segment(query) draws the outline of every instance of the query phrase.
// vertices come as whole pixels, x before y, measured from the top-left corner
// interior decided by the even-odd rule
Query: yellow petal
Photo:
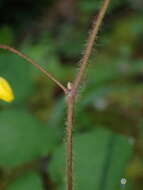
[[[9,83],[8,82],[8,81],[1,77],[0,78],[0,99],[6,101],[6,102],[10,102],[14,99],[14,95]]]

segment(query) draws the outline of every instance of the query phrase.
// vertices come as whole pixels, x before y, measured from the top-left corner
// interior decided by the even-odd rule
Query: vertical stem
[[[97,17],[97,20],[96,17],[93,23],[93,26],[88,38],[86,47],[84,51],[83,56],[81,60],[79,72],[78,72],[73,85],[74,86],[74,90],[75,92],[78,88],[82,80],[86,70],[88,63],[88,61],[92,52],[93,46],[98,34],[99,30],[108,7],[110,2],[110,0],[104,0],[101,8]]]
[[[96,21],[94,21],[93,27],[88,39],[86,48],[85,49],[83,57],[81,60],[81,63],[79,71],[76,76],[75,80],[71,88],[68,94],[67,95],[67,190],[73,190],[73,173],[74,175],[73,168],[73,134],[72,136],[73,128],[73,116],[75,99],[77,95],[77,91],[85,73],[88,63],[88,61],[92,52],[93,46],[97,36],[98,32],[103,20],[105,14],[107,9],[110,2],[110,0],[104,0],[103,3],[103,4],[100,10],[97,18]]]
[[[67,158],[66,156],[67,160],[67,190],[73,190],[73,133],[72,135],[73,129],[73,116],[74,108],[73,110],[74,102],[74,97],[69,94],[67,97],[67,148],[66,146],[67,150]]]

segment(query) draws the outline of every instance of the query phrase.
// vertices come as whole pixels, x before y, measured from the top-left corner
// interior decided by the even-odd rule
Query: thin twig
[[[73,117],[74,111],[75,99],[77,95],[78,92],[77,91],[85,73],[88,63],[88,61],[92,52],[92,50],[95,40],[103,19],[108,6],[110,2],[110,0],[104,0],[103,4],[99,12],[96,22],[94,20],[93,28],[90,34],[88,39],[86,48],[84,52],[83,58],[81,59],[81,63],[79,71],[71,88],[68,95],[67,96],[67,137],[67,190],[72,190],[74,189],[73,178],[73,137],[73,133],[72,135],[73,129]]]
[[[73,190],[73,133],[72,135],[73,129],[73,115],[74,111],[75,99],[77,95],[77,91],[85,73],[88,63],[88,61],[92,52],[93,47],[95,40],[103,19],[108,6],[110,2],[110,0],[104,0],[103,4],[99,12],[96,22],[94,20],[93,28],[90,34],[88,39],[86,48],[84,52],[83,58],[81,59],[81,63],[79,71],[71,88],[72,89],[69,89],[65,87],[47,71],[24,54],[20,52],[15,49],[5,45],[0,45],[0,48],[8,50],[18,55],[32,64],[41,71],[50,79],[56,83],[65,93],[67,96],[67,143],[67,190]]]
[[[110,0],[104,0],[103,4],[101,8],[97,17],[98,18],[94,20],[93,24],[93,28],[90,34],[89,35],[87,42],[86,48],[85,48],[83,56],[80,62],[80,67],[79,72],[78,72],[73,85],[74,91],[75,92],[78,88],[82,80],[85,73],[86,68],[88,63],[88,61],[92,52],[93,46],[97,36],[99,30],[103,20],[105,14],[107,9],[110,2]]]
[[[65,93],[66,95],[68,92],[67,88],[62,85],[55,77],[41,66],[38,64],[36,62],[26,55],[17,50],[16,49],[6,45],[1,45],[0,43],[0,48],[3,49],[7,50],[19,56],[27,61],[33,65],[39,70],[43,73],[51,80],[57,84]]]
[[[73,136],[72,138],[73,134],[73,113],[74,109],[73,108],[74,104],[74,100],[72,96],[71,97],[69,93],[69,96],[67,98],[67,190],[73,190]]]

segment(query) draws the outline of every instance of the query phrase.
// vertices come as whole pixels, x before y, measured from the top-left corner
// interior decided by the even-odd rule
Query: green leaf
[[[1,76],[6,78],[10,83],[11,84],[16,98],[15,99],[16,102],[20,100],[22,100],[29,96],[32,92],[33,90],[31,72],[31,67],[30,63],[28,63],[21,58],[8,52],[4,53],[6,54],[0,54],[0,74]]]
[[[7,189],[8,190],[41,190],[43,189],[42,182],[40,179],[41,178],[37,175],[38,174],[32,173],[25,175],[17,178],[16,181],[11,184]]]
[[[88,104],[92,104],[92,105],[97,101],[101,99],[105,99],[114,94],[118,94],[119,96],[118,101],[122,95],[122,93],[126,93],[129,99],[133,93],[137,92],[141,92],[142,88],[142,84],[140,83],[133,82],[133,78],[140,74],[143,63],[143,61],[141,60],[129,62],[124,60],[124,61],[115,60],[114,63],[111,60],[111,64],[104,63],[102,64],[97,64],[95,69],[93,68],[89,70],[89,79],[87,83],[86,87],[83,91],[82,96],[82,101],[80,101],[80,105],[84,106]],[[125,96],[121,99],[126,99]],[[131,102],[129,103],[133,103],[133,98]]]
[[[49,126],[46,126],[37,120],[29,113],[25,111],[17,110],[14,110],[10,111],[4,111],[0,113],[0,151],[1,149],[0,158],[0,165],[5,165],[11,167],[13,167],[22,164],[31,160],[38,159],[39,157],[47,155],[50,151],[52,151],[55,146],[57,142],[57,134],[54,128],[50,128]]]
[[[64,126],[65,120],[65,111],[66,107],[65,98],[61,98],[56,104],[53,111],[54,115],[53,113],[49,119],[48,124],[48,125],[53,126],[51,127],[58,128],[60,131],[60,126]]]
[[[90,190],[111,190],[120,189],[120,182],[121,178],[125,177],[125,170],[127,167],[127,162],[131,155],[132,151],[132,147],[129,142],[125,137],[115,134],[107,130],[103,129],[98,129],[88,133],[77,135],[74,139],[75,144],[74,145],[74,160],[75,174],[74,178],[75,182],[75,189]],[[52,176],[55,181],[59,186],[59,189],[64,189],[65,177],[65,146],[62,146],[58,148],[53,157],[50,167],[50,171]]]

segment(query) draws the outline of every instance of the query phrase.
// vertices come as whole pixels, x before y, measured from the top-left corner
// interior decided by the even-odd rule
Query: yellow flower
[[[0,77],[0,99],[6,101],[6,102],[10,102],[14,99],[14,95],[9,83],[8,83],[7,79],[6,81],[3,77]]]

